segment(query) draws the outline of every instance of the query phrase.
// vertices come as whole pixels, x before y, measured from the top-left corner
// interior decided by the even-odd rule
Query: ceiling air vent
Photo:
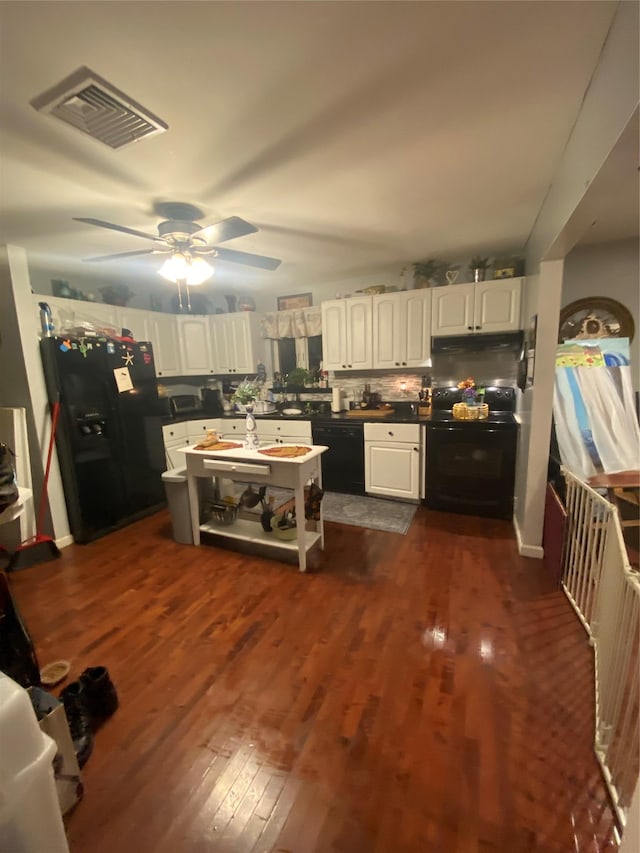
[[[50,114],[80,130],[114,149],[120,149],[143,138],[166,131],[169,126],[89,69],[83,66],[59,83],[30,102],[36,110]]]

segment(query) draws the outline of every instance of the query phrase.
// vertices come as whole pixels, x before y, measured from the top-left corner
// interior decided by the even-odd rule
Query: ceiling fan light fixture
[[[159,275],[172,283],[185,282],[190,286],[197,286],[202,284],[210,278],[214,273],[213,267],[200,257],[191,257],[190,255],[177,252],[167,259],[158,271]]]

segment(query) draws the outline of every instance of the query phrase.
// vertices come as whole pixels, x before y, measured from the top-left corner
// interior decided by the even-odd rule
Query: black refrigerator
[[[101,338],[71,338],[55,336],[41,340],[41,351],[49,400],[60,404],[56,443],[71,531],[76,542],[86,543],[160,509],[166,503],[161,475],[166,468],[161,418],[157,392],[154,357],[151,342],[127,343]]]

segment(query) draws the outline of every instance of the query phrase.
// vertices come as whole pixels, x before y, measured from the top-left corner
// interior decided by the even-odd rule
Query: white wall
[[[634,390],[640,390],[640,243],[638,239],[625,240],[577,247],[566,256],[565,263],[561,305],[565,307],[572,302],[587,297],[608,297],[620,302],[631,312],[635,326],[635,336],[631,344],[631,371]]]
[[[637,3],[620,3],[581,108],[526,247],[527,288],[525,302],[525,318],[538,314],[535,385],[532,390],[524,395],[524,427],[521,431],[517,464],[515,525],[521,551],[524,555],[541,556],[542,532],[553,393],[555,352],[562,286],[562,255],[556,251],[564,229],[581,202],[582,198],[636,112],[639,103],[637,38],[639,19]]]
[[[34,310],[26,253],[22,248],[7,246],[0,248],[0,362],[5,369],[0,372],[0,405],[22,406],[26,409],[31,467],[36,513],[44,475],[51,425],[51,419],[40,355],[37,314]],[[39,532],[52,533],[59,545],[63,546],[71,542],[63,490],[56,454],[54,453],[48,490],[51,527]]]

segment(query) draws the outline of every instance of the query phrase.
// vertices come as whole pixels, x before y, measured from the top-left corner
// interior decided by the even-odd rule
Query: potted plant
[[[469,263],[469,268],[472,272],[474,282],[485,281],[486,270],[490,264],[489,258],[484,258],[480,256],[474,256]]]
[[[133,294],[133,293],[127,285],[123,284],[115,284],[100,288],[104,303],[122,307],[125,307]]]
[[[448,262],[440,261],[436,259],[430,259],[423,262],[417,262],[413,264],[414,274],[415,280],[419,283],[415,286],[419,288],[429,287],[433,284],[437,285],[439,283],[438,279],[442,271],[449,267]]]
[[[304,388],[305,383],[309,383],[312,377],[309,371],[303,368],[296,367],[287,375],[286,384],[287,390],[291,391]]]
[[[247,406],[251,406],[259,396],[260,390],[258,385],[245,379],[236,389],[231,399],[233,403],[239,404],[239,405],[246,409]]]
[[[246,449],[255,450],[259,449],[259,438],[257,432],[257,426],[253,411],[253,405],[258,397],[260,392],[260,387],[255,383],[245,379],[237,388],[231,399],[237,406],[239,410],[246,412],[245,431],[245,438],[244,445]]]

